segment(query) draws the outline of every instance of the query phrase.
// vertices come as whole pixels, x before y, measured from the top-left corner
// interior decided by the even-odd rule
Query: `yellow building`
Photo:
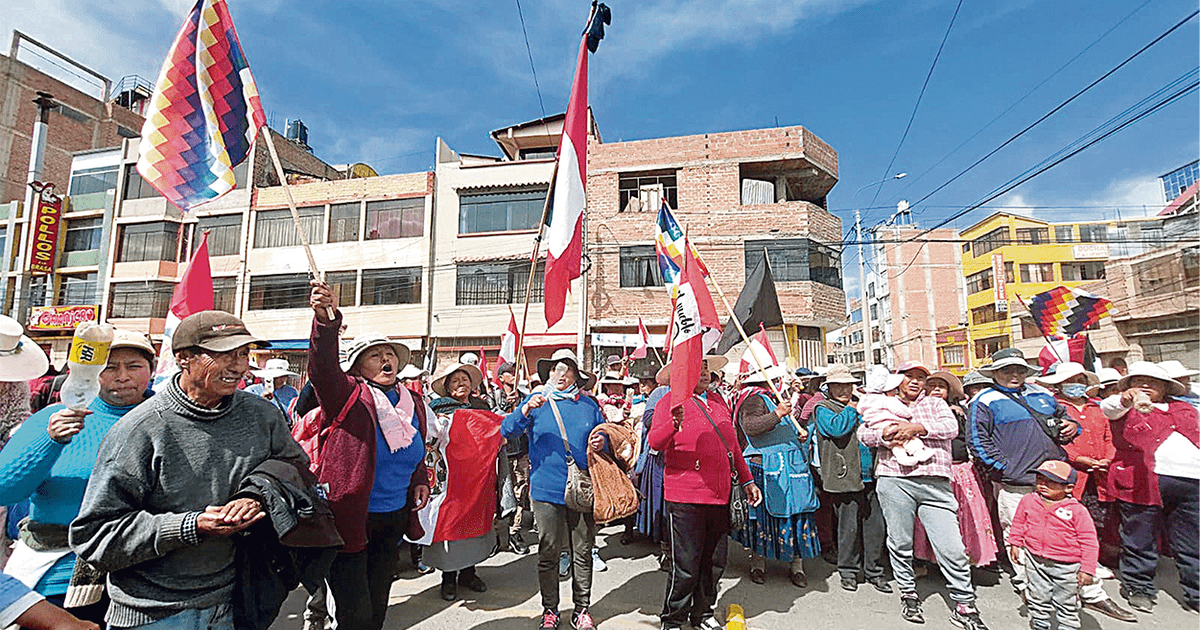
[[[1157,246],[1163,238],[1161,218],[1152,217],[1141,219],[1053,223],[999,211],[959,233],[962,243],[962,270],[966,288],[970,356],[964,357],[968,367],[977,365],[998,349],[1012,346],[1022,339],[1041,338],[1017,296],[1025,299],[1059,285],[1075,287],[1105,278],[1105,263],[1111,258],[1129,256]]]

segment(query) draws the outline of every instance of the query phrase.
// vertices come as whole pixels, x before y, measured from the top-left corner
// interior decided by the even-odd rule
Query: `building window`
[[[62,275],[61,280],[59,298],[56,304],[63,305],[81,305],[96,304],[98,281],[98,272],[92,272],[87,274],[71,275]]]
[[[64,246],[64,252],[90,251],[99,249],[101,245],[103,220],[101,217],[83,219],[72,219],[67,222],[65,233]]]
[[[344,307],[355,306],[357,295],[357,271],[345,271],[343,272],[330,272],[325,274],[325,281],[332,289],[338,297],[338,307]]]
[[[155,222],[153,223],[129,224],[122,227],[119,262],[154,261],[176,261],[177,242],[180,224],[171,222]]]
[[[366,223],[365,228],[366,240],[390,239],[422,236],[424,232],[425,197],[369,202],[366,205]]]
[[[200,217],[197,228],[201,233],[206,230],[210,232],[207,241],[210,256],[236,255],[240,253],[241,245],[241,237],[242,215],[238,214]],[[193,249],[199,247],[199,239],[194,239]]]
[[[619,192],[619,201],[618,212],[658,212],[664,199],[671,208],[678,208],[676,171],[665,171],[652,173],[629,173],[620,175],[618,184]]]
[[[124,199],[130,200],[159,197],[161,196],[149,183],[145,181],[137,171],[135,165],[129,165],[126,169],[126,176],[124,190]]]
[[[974,325],[979,325],[999,321],[1006,319],[1006,315],[999,312],[992,303],[971,310],[972,321]]]
[[[1017,244],[1031,244],[1036,245],[1049,243],[1049,228],[1016,228]]]
[[[1010,346],[1010,341],[1008,336],[999,336],[976,340],[974,344],[975,350],[975,358],[980,360],[989,358],[994,353],[999,350]]]
[[[1104,262],[1100,261],[1093,262],[1071,263],[1062,263],[1061,268],[1063,281],[1087,281],[1105,279],[1105,269]]]
[[[624,288],[631,287],[655,287],[664,285],[654,245],[639,245],[637,246],[621,246],[620,251],[620,286]]]
[[[249,302],[248,310],[265,310],[303,308],[307,308],[309,304],[309,277],[307,273],[301,274],[287,274],[252,276],[250,280]]]
[[[967,288],[968,294],[975,294],[992,288],[993,284],[993,278],[992,269],[989,267],[977,273],[973,274],[966,277]]]
[[[361,207],[359,203],[344,203],[342,204],[332,204],[330,208],[330,219],[328,243],[359,241],[359,228]]]
[[[969,242],[962,244],[962,253],[967,254],[965,253],[970,253],[971,249],[971,246]]]
[[[402,267],[386,269],[362,270],[362,305],[417,304],[421,303],[422,267]]]
[[[457,270],[456,305],[512,304],[524,301],[530,263],[526,261],[513,261],[482,264],[459,264]],[[531,302],[544,302],[544,262],[539,262],[535,272]]]
[[[1107,224],[1081,224],[1079,227],[1080,236],[1079,238],[1080,242],[1092,242],[1101,243],[1108,242],[1108,228]]]
[[[230,313],[235,313],[237,299],[236,290],[236,285],[237,281],[236,277],[213,277],[214,305],[214,309]]]
[[[868,283],[867,288],[867,294],[868,298],[875,298],[875,287],[874,283]]]
[[[288,209],[262,211],[256,212],[254,248],[263,248],[297,246],[301,245],[299,234]],[[324,206],[298,208],[300,223],[310,244],[323,243],[325,210]]]
[[[115,189],[117,184],[118,167],[114,165],[76,171],[72,172],[69,187],[69,194],[73,196],[87,194],[100,193]]]
[[[1034,264],[1020,264],[1020,281],[1023,283],[1029,283],[1033,282],[1042,283],[1054,282],[1053,263],[1036,263]]]
[[[545,189],[533,190],[460,195],[460,215],[459,234],[533,230],[536,229],[541,218],[547,192]]]
[[[960,345],[954,346],[945,346],[940,348],[941,354],[941,365],[964,365],[964,348]]]
[[[519,150],[519,156],[521,160],[551,159],[555,157],[557,152],[556,147],[541,147],[539,148],[524,148]]]
[[[146,281],[144,282],[124,282],[112,284],[108,317],[116,319],[129,318],[162,318],[166,317],[175,286],[172,282]]]
[[[815,281],[841,290],[842,286],[840,273],[841,261],[841,251],[807,238],[791,239],[748,241],[744,242],[745,276],[749,277],[763,256],[764,248],[767,252],[772,275],[776,282],[787,281]]]
[[[872,320],[878,322],[877,304],[871,304],[869,308],[870,316]],[[878,332],[876,329],[875,335],[877,341]]]
[[[993,229],[982,237],[973,240],[971,243],[971,248],[975,256],[982,256],[991,251],[1009,244],[1009,237],[1008,226]]]
[[[1059,243],[1066,243],[1075,242],[1074,235],[1074,225],[1060,225],[1054,227],[1055,233],[1055,241]]]

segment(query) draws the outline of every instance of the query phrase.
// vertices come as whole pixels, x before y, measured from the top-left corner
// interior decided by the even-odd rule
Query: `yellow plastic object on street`
[[[730,604],[727,609],[726,620],[726,630],[745,630],[746,626],[744,612],[743,608],[739,605],[735,604]]]

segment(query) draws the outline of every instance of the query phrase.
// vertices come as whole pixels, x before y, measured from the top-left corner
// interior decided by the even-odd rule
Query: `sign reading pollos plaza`
[[[62,198],[53,192],[54,183],[31,182],[30,186],[37,192],[37,211],[31,228],[32,232],[29,271],[35,274],[53,274],[58,247],[58,239],[61,227],[62,207]]]

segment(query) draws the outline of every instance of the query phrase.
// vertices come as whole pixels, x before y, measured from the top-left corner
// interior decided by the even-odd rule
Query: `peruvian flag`
[[[634,359],[642,359],[646,357],[649,344],[649,336],[641,317],[638,318],[638,330],[639,338],[638,345],[633,351],[630,356]]]
[[[169,306],[160,353],[154,379],[154,388],[156,392],[178,370],[171,347],[171,337],[176,326],[185,318],[192,314],[214,308],[214,294],[207,242],[208,231],[205,231],[196,252],[176,287]]]
[[[588,39],[585,34],[580,46],[577,68],[566,113],[559,147],[555,179],[552,183],[552,203],[547,230],[547,258],[544,277],[545,283],[544,313],[548,328],[561,321],[571,281],[581,276],[582,239],[583,219],[586,201],[588,105]]]
[[[499,368],[506,362],[516,363],[516,351],[518,344],[519,331],[515,320],[515,316],[510,308],[510,320],[507,330],[503,333],[500,343],[499,356],[497,362],[496,369],[492,377],[493,382],[499,385],[500,381],[499,376]]]
[[[486,410],[472,409],[458,409],[449,414],[436,415],[428,425],[426,460],[430,482],[431,501],[417,515],[424,536],[412,541],[424,545],[479,537],[491,532],[495,514],[497,473],[495,465],[479,465],[483,461],[493,462],[503,441],[500,432],[501,416]]]
[[[700,267],[689,248],[685,248],[683,266],[673,312],[671,345],[672,353],[670,364],[670,381],[671,409],[676,408],[691,398],[704,368],[704,329],[719,328],[720,324],[714,304]]]
[[[770,365],[780,365],[764,328],[760,325],[760,331],[751,338],[751,344],[743,354],[739,366],[739,373],[745,375],[765,369],[766,365],[760,368],[759,364],[762,359],[770,359]]]

